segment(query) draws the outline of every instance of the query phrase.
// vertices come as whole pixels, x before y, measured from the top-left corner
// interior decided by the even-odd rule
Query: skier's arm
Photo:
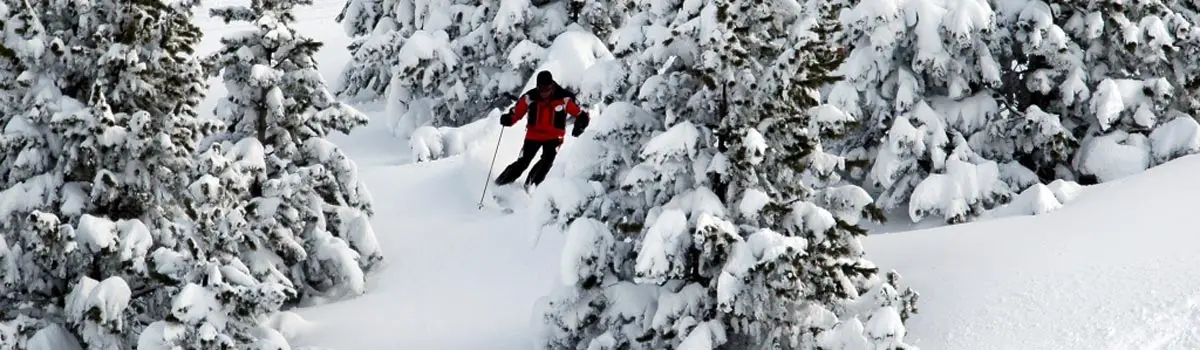
[[[527,113],[529,97],[527,95],[523,95],[518,100],[512,110],[512,119],[513,123],[514,123],[522,119]]]
[[[510,111],[506,114],[501,116],[501,125],[510,126],[514,124],[526,115],[528,107],[528,95],[522,95]]]
[[[572,131],[572,136],[578,136],[585,130],[589,123],[589,114],[578,105],[575,103],[574,99],[567,99],[565,108],[566,112],[574,117],[574,127]]]

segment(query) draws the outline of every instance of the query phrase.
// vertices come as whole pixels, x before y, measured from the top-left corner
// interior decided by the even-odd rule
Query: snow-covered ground
[[[909,284],[921,291],[920,314],[911,320],[909,338],[925,349],[1200,349],[1200,231],[1195,224],[1200,183],[1194,176],[1200,172],[1200,157],[1189,156],[1119,181],[1090,187],[1063,209],[1039,216],[1011,218],[895,234],[873,236],[865,242],[868,255],[881,267],[898,270]]]
[[[910,322],[908,340],[926,349],[1200,349],[1200,229],[1195,229],[1193,200],[1200,192],[1200,157],[1189,157],[1120,181],[1087,189],[1066,207],[1042,216],[998,219],[972,224],[876,235],[866,241],[869,257],[885,268],[896,268],[921,293],[920,312]],[[500,128],[494,115],[482,121],[479,138],[467,141],[466,153],[430,162],[411,164],[408,142],[392,137],[382,105],[359,106],[372,117],[371,126],[334,139],[357,163],[375,201],[374,227],[388,264],[371,278],[367,294],[359,298],[297,310],[311,325],[292,340],[295,348],[351,350],[396,349],[530,349],[530,320],[534,300],[557,282],[561,237],[537,236],[526,212],[506,216],[476,208]],[[299,13],[301,31],[327,43],[318,58],[322,74],[332,83],[348,58],[342,28],[333,20],[343,4],[342,0],[319,0]],[[515,158],[521,134],[509,129],[498,152],[496,171]],[[216,50],[220,36],[237,29],[210,19],[202,20],[207,34],[202,50]],[[223,95],[224,87],[214,84],[209,102]],[[561,153],[570,155],[571,139]],[[208,6],[221,6],[223,1],[211,1]],[[900,230],[890,224],[885,231]]]
[[[372,190],[377,210],[374,224],[380,243],[386,250],[388,266],[371,279],[370,291],[360,298],[300,311],[302,316],[319,326],[295,342],[300,345],[316,345],[340,350],[359,349],[528,349],[529,319],[534,301],[549,285],[557,274],[558,237],[544,237],[537,248],[533,244],[532,231],[521,215],[502,216],[498,213],[478,210],[476,205],[486,174],[486,164],[492,154],[476,153],[433,162],[399,166],[386,164],[364,165],[361,174]],[[371,147],[367,142],[356,142],[346,152],[365,156],[396,151]],[[518,146],[510,142],[498,158],[511,160]],[[510,134],[508,139],[520,141]]]

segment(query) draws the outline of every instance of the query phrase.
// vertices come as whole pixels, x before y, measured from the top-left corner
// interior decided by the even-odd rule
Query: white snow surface
[[[83,350],[78,342],[77,338],[66,329],[60,325],[56,324],[51,324],[39,330],[31,337],[27,346],[29,350]]]
[[[1143,164],[1105,163],[1103,175],[1120,179],[1085,188],[1064,182],[1028,190],[1011,207],[1011,215],[1044,214],[1012,217],[1005,215],[977,223],[876,235],[864,240],[868,257],[886,270],[895,268],[903,277],[902,283],[920,291],[919,313],[909,320],[907,341],[924,349],[1200,349],[1200,256],[1200,236],[1194,228],[1193,200],[1200,192],[1195,174],[1200,172],[1200,157],[1188,156],[1138,174],[1125,173]],[[384,106],[355,106],[372,116],[371,124],[350,136],[338,135],[332,139],[354,160],[374,197],[376,214],[371,220],[387,265],[368,277],[366,293],[350,300],[293,310],[297,314],[267,321],[267,329],[290,340],[294,349],[531,349],[533,302],[563,278],[560,260],[566,239],[560,234],[541,234],[533,210],[520,208],[512,215],[476,210],[500,129],[495,113],[481,121],[475,137],[464,141],[460,154],[429,162],[414,163],[408,143],[392,136]],[[297,11],[300,31],[327,44],[316,56],[325,79],[336,77],[349,57],[344,33],[333,19],[344,3],[339,0],[316,0],[314,5]],[[503,135],[491,177],[518,156],[520,124]],[[216,50],[221,36],[243,28],[208,19],[203,8],[201,25],[206,31],[201,52]],[[224,91],[223,85],[214,78],[206,111]],[[877,226],[875,232],[912,230],[912,224]],[[556,71],[558,77],[578,76],[580,85],[604,79]],[[575,63],[550,63],[547,68],[575,71]],[[210,8],[249,1],[216,0],[204,4]],[[559,154],[567,156],[578,141],[570,137]],[[706,340],[695,332],[689,343],[703,347]],[[564,172],[552,171],[544,186],[554,183]],[[1182,132],[1169,138],[1188,140],[1194,137]],[[708,336],[719,336],[724,330],[710,328]],[[595,52],[579,52],[578,57],[596,57]],[[589,42],[576,47],[595,49]],[[756,206],[752,198],[743,210]]]
[[[1196,247],[1200,247],[1200,236],[1194,229],[1194,200],[1200,189],[1193,175],[1200,170],[1200,157],[1188,156],[1137,175],[1088,188],[1062,208],[1044,215],[1016,217],[910,232],[873,236],[864,243],[868,256],[882,268],[899,270],[906,283],[921,292],[920,313],[909,320],[909,342],[926,349],[1194,349],[1200,346],[1200,265]],[[1048,186],[1054,195],[1076,193],[1061,186]]]

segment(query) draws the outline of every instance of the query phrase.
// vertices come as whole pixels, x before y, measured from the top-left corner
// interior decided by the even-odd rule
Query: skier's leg
[[[528,140],[524,140],[524,142],[518,158],[501,172],[495,181],[496,185],[504,185],[515,181],[526,169],[532,161],[540,144],[535,141]]]
[[[543,181],[551,168],[556,157],[558,149],[562,144],[562,140],[549,140],[540,144],[542,152],[539,160],[530,171],[526,181],[526,185],[538,185]]]

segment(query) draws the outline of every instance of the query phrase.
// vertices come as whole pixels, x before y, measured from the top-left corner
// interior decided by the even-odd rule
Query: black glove
[[[500,124],[505,127],[514,125],[513,124],[512,115],[509,113],[505,113],[500,116]]]
[[[573,129],[571,133],[573,137],[577,137],[583,133],[587,126],[589,122],[589,115],[585,112],[579,114],[576,118]]]

